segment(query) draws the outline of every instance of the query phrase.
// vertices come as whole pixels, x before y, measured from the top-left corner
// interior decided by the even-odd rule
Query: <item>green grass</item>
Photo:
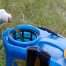
[[[36,25],[39,24],[37,25],[45,26],[58,33],[66,37],[66,29],[65,31],[66,25],[66,1],[64,0],[0,0],[0,8],[3,8],[7,10],[7,12],[11,13],[13,17],[13,22],[17,23],[18,24],[17,22],[19,22],[19,24],[23,23]],[[25,17],[24,22],[23,22],[22,17],[22,13],[23,13]]]
[[[0,66],[5,66],[5,53],[2,40],[0,40]]]

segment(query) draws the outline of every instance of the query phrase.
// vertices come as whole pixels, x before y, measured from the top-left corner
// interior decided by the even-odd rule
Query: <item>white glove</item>
[[[0,9],[0,22],[7,23],[10,21],[11,21],[12,17],[11,14],[7,13],[4,9]]]

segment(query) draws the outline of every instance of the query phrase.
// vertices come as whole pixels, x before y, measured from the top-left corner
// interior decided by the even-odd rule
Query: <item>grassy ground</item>
[[[0,8],[3,8],[7,10],[7,12],[11,13],[13,17],[13,21],[16,25],[19,24],[23,23],[26,24],[31,24],[37,26],[45,26],[50,29],[66,37],[66,28],[65,30],[66,26],[66,0],[0,0]],[[4,24],[6,25],[0,26],[2,29],[3,27],[2,31],[8,28],[9,27],[11,27],[7,24]],[[21,18],[23,18],[22,15],[23,13],[24,15],[24,19]]]
[[[66,1],[64,0],[0,0],[0,8],[4,8],[5,9],[10,13],[11,13],[14,19],[13,18],[13,22],[18,23],[16,22],[23,23],[31,24],[45,26],[56,32],[61,34],[62,35],[66,37],[66,28],[65,30],[66,26]],[[23,22],[22,18],[22,13],[23,13],[25,18]]]

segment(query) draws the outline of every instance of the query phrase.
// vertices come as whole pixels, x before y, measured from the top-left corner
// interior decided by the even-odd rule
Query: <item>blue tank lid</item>
[[[31,46],[38,43],[40,39],[40,31],[38,30],[39,29],[30,25],[20,25],[16,26],[16,30],[14,27],[12,28],[10,28],[4,32],[8,32],[8,35],[6,36],[7,37],[9,42],[14,45],[18,46],[23,47]],[[18,40],[13,37],[13,33],[15,33],[15,29],[16,31],[18,28],[21,34],[22,34],[23,33],[23,37],[25,41],[21,41],[18,39]],[[18,36],[19,36],[17,32],[15,36],[18,38]],[[30,40],[29,41],[29,39],[30,39]],[[22,35],[21,35],[21,36],[22,36]],[[5,37],[4,37],[4,38],[5,38]]]

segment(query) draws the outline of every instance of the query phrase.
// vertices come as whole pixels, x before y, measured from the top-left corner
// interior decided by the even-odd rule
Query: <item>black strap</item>
[[[27,66],[34,66],[36,61],[37,56],[38,57],[40,61],[40,66],[49,66],[49,61],[51,57],[47,52],[43,51],[38,52],[38,48],[34,47],[29,47],[27,50]]]
[[[27,50],[27,57],[26,62],[27,60],[26,66],[34,66],[36,60],[37,54],[37,48],[35,47],[29,47]]]
[[[51,57],[48,53],[44,51],[40,51],[39,54],[39,56],[38,56],[40,60],[40,66],[49,66],[49,61]]]

